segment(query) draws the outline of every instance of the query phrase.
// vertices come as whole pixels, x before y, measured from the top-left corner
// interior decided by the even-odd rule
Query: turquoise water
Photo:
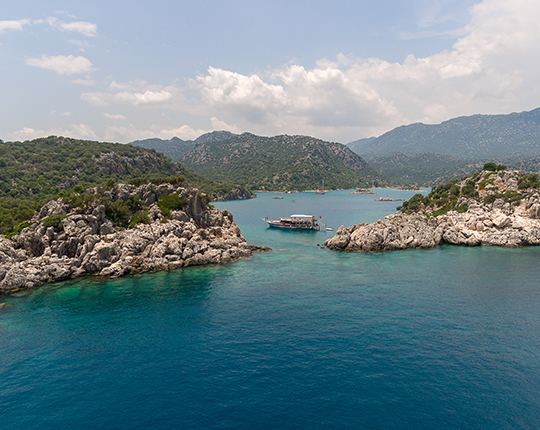
[[[408,199],[413,193],[379,189],[379,195],[352,195],[342,190],[319,196],[312,194],[285,194],[283,200],[271,200],[272,194],[262,194],[256,200],[215,203],[221,209],[228,208],[250,243],[270,246],[275,250],[222,266],[200,267],[107,280],[89,278],[46,286],[0,298],[0,428],[11,429],[138,429],[159,428],[204,429],[324,429],[333,428],[386,429],[540,429],[540,249],[457,248],[453,247],[366,254],[337,253],[319,247],[331,233],[282,231],[267,228],[261,217],[275,218],[296,213],[316,213],[332,227],[375,220],[393,211],[398,202],[373,202],[380,194]]]

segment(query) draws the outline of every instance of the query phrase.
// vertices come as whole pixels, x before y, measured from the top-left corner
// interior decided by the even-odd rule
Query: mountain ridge
[[[369,160],[373,158],[389,156],[396,152],[409,156],[428,152],[474,160],[501,158],[516,158],[536,156],[540,155],[540,107],[535,110],[493,115],[478,114],[458,117],[436,124],[414,123],[397,127],[378,137],[372,137],[353,141],[346,144],[350,149]]]
[[[215,180],[231,180],[252,189],[260,189],[276,191],[302,190],[319,188],[323,180],[328,188],[351,188],[370,185],[382,181],[381,177],[373,171],[365,160],[340,143],[328,142],[308,136],[284,135],[269,137],[258,136],[251,133],[244,133],[240,135],[232,135],[226,139],[210,141],[200,141],[182,157],[181,162],[189,170]]]

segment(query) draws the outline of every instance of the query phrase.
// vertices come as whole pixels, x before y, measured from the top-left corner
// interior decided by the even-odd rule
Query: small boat
[[[271,227],[287,229],[302,230],[320,230],[320,225],[315,215],[296,214],[291,216],[287,218],[283,217],[278,218],[278,220],[271,220],[266,217],[265,220],[269,225]]]

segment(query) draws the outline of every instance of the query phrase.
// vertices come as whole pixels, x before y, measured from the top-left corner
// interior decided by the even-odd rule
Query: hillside
[[[176,162],[182,158],[186,153],[198,143],[203,142],[210,142],[227,138],[233,135],[232,133],[225,131],[214,131],[216,132],[207,133],[194,140],[184,140],[174,137],[169,140],[165,140],[157,138],[152,138],[130,142],[130,145],[151,149],[155,149],[157,151],[162,153],[174,162]]]
[[[233,190],[233,185],[214,182],[187,171],[183,166],[174,163],[156,150],[121,144],[81,140],[51,136],[24,142],[0,142],[0,233],[7,231],[23,220],[29,219],[45,202],[60,195],[65,195],[91,186],[107,184],[109,188],[118,182],[128,183],[132,181],[143,183],[150,179],[154,182],[160,183],[166,180],[185,182],[185,185],[197,185],[200,190],[207,193],[214,199]]]
[[[378,137],[357,140],[346,145],[357,154],[368,159],[384,156],[389,156],[395,152],[399,152],[409,156],[428,152],[474,160],[536,157],[540,155],[540,108],[531,111],[501,115],[476,115],[451,119],[440,124],[430,125],[419,123],[398,127]]]
[[[247,133],[240,135],[232,135],[225,139],[200,141],[180,160],[188,170],[217,181],[227,180],[254,189],[278,191],[293,190],[306,190],[320,188],[323,180],[326,188],[333,189],[362,187],[380,183],[381,179],[363,159],[342,144],[327,142],[307,136],[288,136],[262,137]]]
[[[129,143],[131,145],[148,149],[154,149],[157,151],[162,153],[174,162],[178,161],[185,153],[196,144],[192,141],[185,141],[173,136],[171,140],[166,140],[155,138],[134,141]]]
[[[407,156],[401,153],[396,153],[388,157],[378,157],[370,160],[370,166],[384,177],[391,181],[407,186],[431,186],[446,182],[456,176],[463,176],[475,172],[484,163],[464,160],[456,157],[430,153],[424,153],[411,156]]]
[[[88,186],[109,179],[126,181],[132,178],[151,175],[173,175],[178,173],[178,168],[167,158],[155,151],[122,144],[98,142],[52,136],[23,142],[0,142],[0,197],[10,196],[14,197],[52,195],[76,185]]]

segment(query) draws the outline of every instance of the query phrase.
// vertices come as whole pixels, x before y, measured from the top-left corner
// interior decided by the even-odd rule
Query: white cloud
[[[25,127],[22,129],[9,134],[10,139],[17,141],[31,140],[36,138],[52,136],[62,136],[83,139],[97,140],[98,138],[91,128],[91,127],[85,124],[74,124],[67,128],[54,128],[47,130],[40,130],[29,127]]]
[[[115,114],[103,113],[104,116],[109,119],[116,120],[122,120],[127,118],[124,115],[120,114]]]
[[[81,52],[85,52],[86,50],[87,49],[92,47],[93,46],[84,41],[78,40],[70,40],[69,43],[79,47],[79,51]]]
[[[95,37],[97,34],[97,25],[92,23],[82,21],[72,22],[67,23],[58,19],[53,17],[50,17],[45,21],[54,28],[64,32],[77,32],[82,34],[88,37]]]
[[[81,56],[75,57],[73,55],[65,56],[61,55],[57,56],[49,56],[45,54],[38,58],[30,58],[26,60],[26,64],[31,66],[43,68],[54,71],[60,75],[69,75],[81,73],[87,73],[95,70],[91,62],[86,58]]]
[[[166,102],[181,98],[178,89],[172,86],[165,87],[158,85],[150,85],[148,82],[140,80],[127,83],[112,82],[109,86],[109,91],[102,91],[85,93],[81,94],[81,99],[91,104],[98,106],[105,106],[116,103],[119,104],[125,104],[134,106],[149,105],[160,105]]]
[[[470,22],[460,33],[464,35],[449,49],[421,59],[410,54],[402,63],[391,63],[377,58],[361,59],[339,55],[337,61],[322,60],[311,70],[298,65],[288,65],[282,69],[248,76],[212,67],[196,81],[203,101],[207,104],[209,114],[264,134],[285,133],[306,133],[345,141],[368,135],[379,134],[401,124],[419,121],[439,122],[455,116],[479,113],[500,113],[537,107],[540,96],[537,73],[540,66],[538,23],[540,19],[540,2],[536,0],[485,0],[470,9]]]
[[[23,30],[23,26],[26,25],[30,24],[30,20],[26,19],[21,19],[23,20],[6,20],[0,21],[0,34],[5,32],[9,30],[17,31],[21,31]]]
[[[196,138],[199,136],[208,132],[208,130],[194,129],[190,126],[184,125],[178,128],[160,128],[155,125],[153,125],[146,129],[142,129],[135,127],[132,123],[128,126],[106,126],[105,140],[121,141],[125,143],[137,140],[141,140],[149,138],[156,137],[163,139],[170,139],[173,137],[177,137],[184,140],[191,140]]]
[[[207,76],[197,78],[201,86],[201,91],[204,101],[214,106],[234,109],[248,118],[250,122],[259,123],[275,119],[276,112],[288,104],[287,95],[284,90],[283,86],[266,83],[258,75],[245,76],[241,74],[210,67]]]
[[[121,92],[114,95],[114,99],[119,102],[122,103],[132,104],[136,106],[143,104],[152,104],[161,103],[171,99],[173,94],[165,90],[160,91],[146,91],[143,93],[134,93],[126,91]]]
[[[233,133],[238,133],[236,134],[243,133],[241,129],[235,125],[230,125],[223,121],[222,121],[215,117],[210,118],[212,129],[216,131],[220,131],[222,130],[229,131]]]

